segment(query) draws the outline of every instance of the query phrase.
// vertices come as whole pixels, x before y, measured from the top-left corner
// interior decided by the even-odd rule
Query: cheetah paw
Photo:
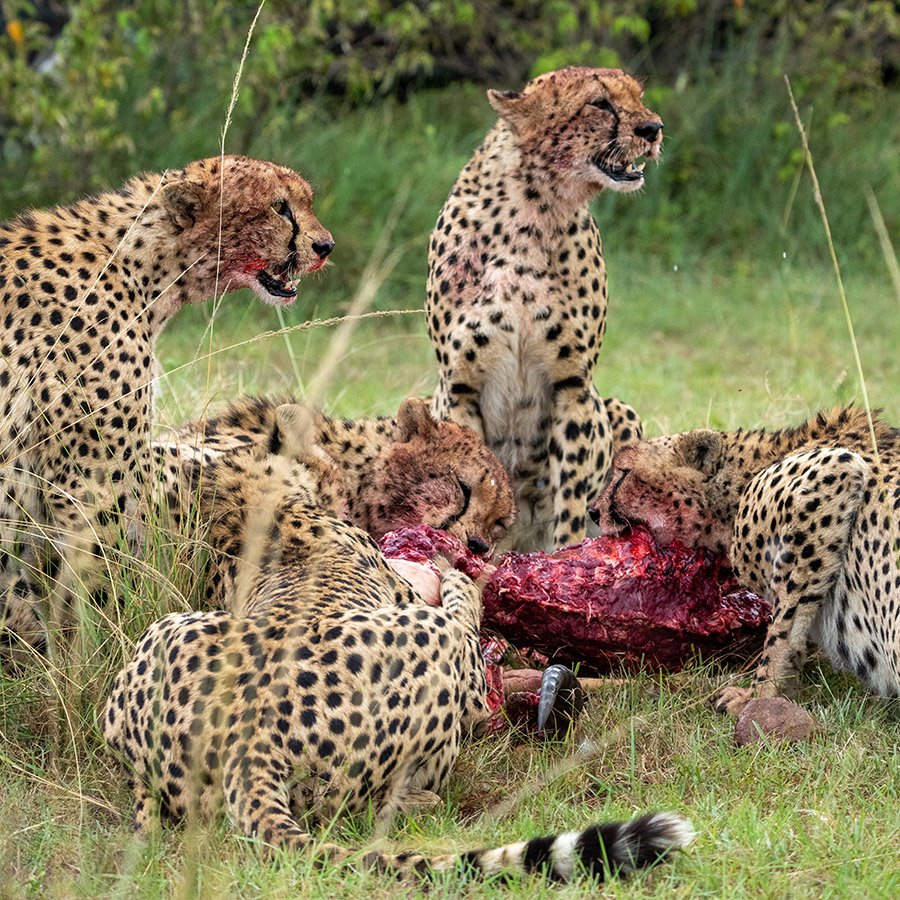
[[[730,686],[721,690],[712,698],[712,702],[717,712],[734,716],[738,716],[746,705],[755,695],[753,689]]]
[[[433,809],[442,805],[443,801],[439,795],[432,791],[421,789],[408,789],[401,793],[401,808],[405,811],[426,810]]]

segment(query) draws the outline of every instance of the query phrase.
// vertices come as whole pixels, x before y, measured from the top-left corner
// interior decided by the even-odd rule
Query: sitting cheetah
[[[752,688],[727,687],[716,698],[717,709],[737,715],[753,696],[772,697],[793,691],[811,639],[835,666],[852,671],[870,689],[884,696],[900,696],[900,431],[875,418],[874,425],[878,451],[874,453],[866,413],[855,409],[840,409],[818,415],[797,428],[771,433],[761,431],[722,433],[704,429],[642,442],[615,456],[612,480],[594,507],[603,532],[616,533],[640,522],[646,525],[663,541],[679,540],[728,554],[740,580],[772,601],[774,613]]]
[[[498,455],[513,479],[519,509],[513,545],[526,550],[576,543],[584,537],[587,504],[600,492],[614,450],[640,436],[635,412],[617,400],[600,400],[592,379],[605,327],[607,287],[600,237],[587,202],[602,190],[631,192],[643,185],[641,156],[660,157],[663,122],[643,105],[641,85],[620,70],[571,67],[536,78],[520,93],[489,91],[488,96],[500,119],[459,176],[441,212],[431,237],[426,308],[429,333],[439,361],[440,377],[433,404],[435,414],[474,428]]]
[[[138,497],[150,471],[149,432],[153,417],[151,384],[158,373],[153,342],[181,306],[239,288],[250,288],[269,304],[286,305],[296,297],[296,278],[322,267],[334,243],[312,212],[312,189],[297,173],[273,164],[230,155],[193,163],[180,170],[136,177],[116,191],[54,209],[29,212],[0,227],[0,304],[4,316],[0,376],[0,480],[0,550],[3,560],[0,594],[0,627],[6,618],[7,638],[41,644],[46,630],[36,614],[43,591],[35,584],[44,576],[57,585],[55,611],[65,618],[66,598],[103,566],[97,557],[114,546],[124,529],[134,544],[141,532]]]
[[[244,568],[237,574],[247,598],[242,617],[223,611],[172,614],[156,622],[139,642],[133,659],[119,672],[102,715],[103,734],[110,746],[127,760],[133,776],[135,827],[147,830],[162,815],[175,821],[225,811],[238,829],[271,845],[300,850],[314,842],[299,821],[319,823],[371,809],[385,817],[397,808],[433,801],[456,759],[463,731],[487,717],[485,669],[478,638],[481,614],[480,589],[459,571],[447,570],[442,583],[442,608],[428,606],[389,568],[368,534],[317,509],[314,485],[322,476],[284,458],[242,451],[207,460],[197,502],[212,520],[214,548],[244,534]],[[650,863],[692,838],[689,823],[665,812],[622,824],[598,825],[583,832],[533,840],[503,848],[427,859],[417,854],[357,854],[359,864],[420,874],[456,867],[487,873],[505,870],[541,871],[566,880],[582,868],[596,874]],[[320,848],[335,863],[352,858],[350,850],[328,844]]]
[[[296,448],[312,441],[322,459],[333,464],[325,507],[379,539],[390,530],[424,523],[451,532],[477,554],[488,554],[510,526],[516,513],[509,478],[498,459],[471,430],[449,422],[435,421],[425,401],[410,397],[401,404],[396,417],[349,420],[309,412],[294,399],[262,396],[238,400],[217,416],[182,426],[153,442],[159,453],[175,457],[187,445],[209,455],[249,448],[296,458]],[[169,508],[183,507],[183,501],[171,491],[178,483],[180,466],[164,468],[164,483],[169,486]]]

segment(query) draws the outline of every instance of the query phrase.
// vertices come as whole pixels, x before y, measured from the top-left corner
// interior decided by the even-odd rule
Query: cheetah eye
[[[588,102],[588,105],[603,111],[613,113],[615,112],[614,107],[607,98],[598,98]]]
[[[292,212],[286,199],[280,199],[271,204],[276,213],[289,221],[293,220]]]

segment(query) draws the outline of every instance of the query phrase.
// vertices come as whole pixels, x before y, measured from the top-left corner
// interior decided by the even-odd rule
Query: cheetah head
[[[677,539],[687,546],[697,546],[728,554],[735,514],[728,500],[728,477],[724,460],[724,443],[721,433],[707,429],[643,441],[628,447],[616,454],[607,486],[591,507],[591,516],[605,535],[627,534],[633,526],[642,525],[649,529],[660,543],[668,544]]]
[[[661,151],[663,122],[643,105],[643,88],[634,78],[618,69],[569,67],[534,78],[521,92],[488,91],[489,101],[513,134],[525,161],[534,160],[536,177],[549,178],[589,197],[604,188],[619,192],[634,192],[644,184],[642,156],[657,161]]]
[[[160,190],[164,214],[168,216],[182,249],[190,256],[199,248],[205,248],[204,266],[213,269],[219,259],[219,278],[223,289],[250,288],[266,303],[279,306],[289,304],[297,295],[297,283],[303,274],[321,270],[334,245],[331,235],[320,223],[313,212],[313,192],[308,183],[293,171],[278,165],[238,156],[225,156],[212,158],[195,162],[169,177]]]
[[[484,554],[490,552],[512,523],[515,513],[515,502],[508,476],[499,460],[472,430],[452,423],[433,419],[426,401],[410,397],[399,408],[393,442],[376,462],[374,476],[366,492],[370,531],[376,538],[397,527],[425,524],[447,530],[469,546],[474,553]]]

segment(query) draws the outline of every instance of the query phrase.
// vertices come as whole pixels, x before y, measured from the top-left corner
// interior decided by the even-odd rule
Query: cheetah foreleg
[[[734,529],[732,561],[741,580],[773,601],[773,614],[752,688],[726,687],[713,700],[716,710],[737,715],[752,697],[771,697],[794,694],[806,657],[814,623],[823,603],[835,602],[834,589],[844,561],[849,536],[863,499],[870,469],[859,455],[847,450],[825,448],[792,455],[760,472],[750,483],[743,496]]]
[[[483,440],[485,439],[485,428],[480,405],[480,388],[461,382],[455,383],[456,391],[455,393],[447,387],[444,375],[442,375],[432,400],[431,407],[432,415],[438,420],[450,420],[473,431]]]
[[[552,493],[554,522],[553,544],[555,548],[580,542],[585,537],[587,500],[593,482],[604,478],[611,460],[611,440],[606,410],[593,388],[584,378],[576,377],[556,387],[552,406],[549,451],[550,489]]]
[[[637,413],[630,405],[615,397],[602,397],[601,401],[606,410],[609,422],[612,442],[612,456],[629,445],[639,442],[643,437],[643,428],[641,420]]]

